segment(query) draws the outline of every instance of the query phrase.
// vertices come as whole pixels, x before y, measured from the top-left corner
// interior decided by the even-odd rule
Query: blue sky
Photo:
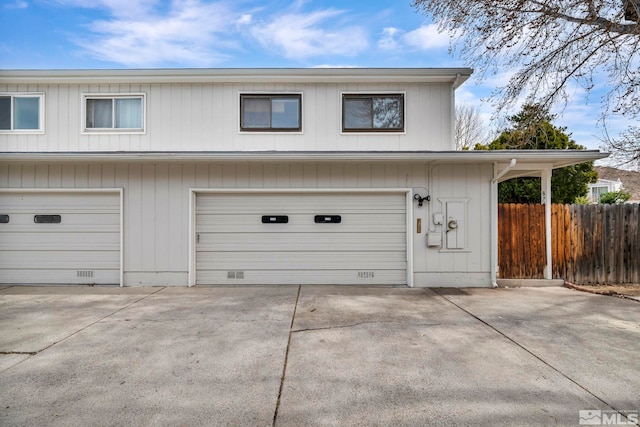
[[[3,0],[0,12],[0,69],[26,69],[212,67],[460,67],[470,66],[449,53],[449,35],[440,33],[428,17],[416,11],[409,0],[293,1],[271,0],[172,0]],[[566,127],[577,142],[593,149],[601,145],[602,128],[597,126],[600,105],[598,93],[586,100],[577,89],[571,101],[555,122]],[[481,101],[498,86],[504,84],[508,76],[506,72],[480,81],[475,76],[457,91],[457,101],[477,105],[489,125],[492,111],[490,104]],[[628,123],[621,119],[608,122],[610,134],[622,130]]]

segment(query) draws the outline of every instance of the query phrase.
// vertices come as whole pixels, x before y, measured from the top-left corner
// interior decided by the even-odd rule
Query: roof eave
[[[500,151],[350,151],[346,152],[306,151],[285,152],[277,151],[213,152],[14,152],[0,153],[0,162],[117,162],[126,161],[145,162],[149,161],[158,162],[176,161],[195,162],[211,162],[248,161],[259,162],[282,161],[311,162],[353,162],[362,161],[385,162],[469,163],[505,163],[515,158],[520,166],[528,164],[537,169],[540,165],[555,168],[606,158],[609,154],[594,150],[502,150]]]
[[[370,82],[395,83],[423,82],[432,83],[452,83],[458,86],[468,79],[474,71],[469,68],[296,68],[264,68],[228,69],[129,69],[107,70],[0,70],[0,84],[89,84],[112,83],[150,84],[189,83],[238,83],[242,82],[259,83],[364,83]]]

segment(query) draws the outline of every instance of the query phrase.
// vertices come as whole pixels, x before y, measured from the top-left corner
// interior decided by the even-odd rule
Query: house
[[[607,156],[597,151],[454,151],[454,92],[473,72],[468,68],[451,69],[168,69],[146,70],[0,70],[0,282],[6,284],[46,283],[187,286],[213,284],[376,284],[418,286],[490,286],[497,281],[497,182],[516,176],[542,176],[541,200],[548,201],[551,169]]]
[[[600,198],[603,194],[611,192],[615,192],[623,190],[623,186],[620,179],[614,180],[598,179],[596,183],[592,183],[588,184],[588,197],[590,202],[595,203],[599,202]]]

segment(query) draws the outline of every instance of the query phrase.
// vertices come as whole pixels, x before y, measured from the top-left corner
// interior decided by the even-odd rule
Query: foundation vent
[[[228,271],[227,274],[227,278],[230,279],[244,279],[244,271]]]
[[[77,273],[77,277],[80,278],[93,278],[94,276],[94,271],[92,270],[78,270]]]
[[[372,271],[359,271],[357,274],[358,279],[373,279],[374,277],[374,272]]]

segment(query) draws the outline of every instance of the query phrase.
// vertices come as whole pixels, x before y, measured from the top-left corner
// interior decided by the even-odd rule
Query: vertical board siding
[[[66,85],[16,86],[0,85],[0,91],[35,91],[44,93],[45,134],[0,134],[0,152],[153,151],[306,151],[451,150],[451,86],[447,84],[290,84],[194,84],[156,84]],[[341,134],[341,96],[342,92],[405,92],[405,114],[406,134]],[[239,93],[244,92],[282,92],[301,92],[303,96],[303,133],[239,133]],[[92,93],[141,93],[146,93],[146,132],[142,134],[113,133],[82,134],[82,95]]]
[[[442,164],[432,167],[429,179],[430,202],[426,203],[424,208],[419,208],[415,213],[423,218],[423,232],[430,230],[437,232],[442,232],[443,243],[447,241],[443,228],[433,224],[433,213],[445,213],[445,203],[439,199],[447,199],[456,198],[468,201],[467,206],[468,220],[466,226],[466,247],[459,251],[452,251],[441,248],[428,248],[425,257],[425,272],[488,272],[490,261],[487,254],[490,242],[489,220],[490,216],[489,189],[488,183],[492,175],[491,165],[464,165]],[[417,254],[426,244],[421,235],[414,246]],[[411,187],[421,187],[416,183],[412,183]],[[422,262],[421,257],[416,257],[417,262]]]
[[[636,283],[640,282],[640,204],[611,205],[599,204],[597,205],[552,205],[552,269],[553,277],[580,284],[603,284]],[[499,204],[499,273],[501,278],[543,278],[545,263],[545,248],[544,205],[531,205]]]
[[[189,267],[189,189],[266,189],[397,188],[414,188],[422,194],[429,193],[433,200],[420,207],[413,201],[413,218],[423,218],[422,234],[413,233],[414,272],[489,272],[489,262],[487,256],[490,234],[486,226],[490,214],[487,194],[482,195],[484,182],[489,182],[492,172],[492,166],[467,165],[463,166],[441,165],[431,168],[423,163],[346,162],[342,163],[278,162],[261,163],[241,162],[207,163],[203,162],[183,163],[160,162],[156,163],[131,162],[125,163],[46,164],[42,163],[0,163],[0,188],[123,188],[123,229],[125,281],[127,273],[187,272]],[[426,235],[433,213],[441,209],[437,197],[453,197],[468,198],[469,220],[466,250],[454,253],[426,247]]]

